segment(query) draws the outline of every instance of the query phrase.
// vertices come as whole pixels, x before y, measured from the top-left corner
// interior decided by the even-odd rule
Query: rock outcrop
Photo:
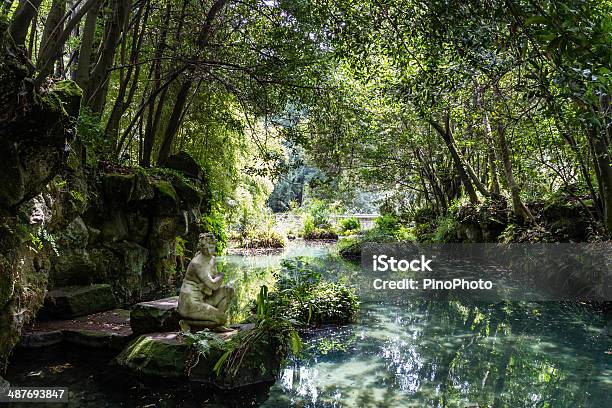
[[[240,365],[236,367],[223,366],[217,375],[214,368],[217,362],[227,350],[229,340],[241,342],[253,327],[246,327],[232,332],[219,334],[210,334],[209,349],[207,356],[198,356],[196,350],[184,341],[180,333],[172,332],[154,333],[142,335],[130,343],[116,359],[117,364],[127,369],[135,375],[142,377],[172,378],[185,380],[222,389],[234,389],[251,385],[275,381],[285,354],[283,347],[271,333],[263,334],[247,348],[240,360]]]
[[[180,246],[184,242],[197,242],[200,216],[207,210],[206,188],[201,181],[170,173],[161,175],[149,174],[142,170],[115,167],[103,169],[88,184],[88,208],[57,235],[57,250],[61,255],[52,265],[50,276],[50,288],[72,285],[88,285],[94,283],[110,283],[119,304],[126,305],[168,294],[174,294],[180,278],[181,251],[177,251],[177,237],[181,237]]]
[[[49,182],[65,165],[71,155],[70,145],[75,136],[74,123],[79,107],[81,92],[73,82],[65,81],[45,84],[41,89],[34,89],[29,62],[6,34],[6,21],[0,17],[0,124],[0,374],[4,369],[8,355],[18,340],[21,327],[34,317],[43,300],[54,249],[52,245],[45,245],[60,225],[56,217],[60,212],[61,192],[48,187]]]
[[[197,243],[200,215],[208,212],[209,199],[205,175],[192,158],[185,154],[173,156],[171,163],[175,170],[148,172],[96,162],[87,164],[87,149],[75,140],[75,123],[79,114],[81,91],[72,81],[48,81],[36,88],[32,79],[33,67],[20,48],[16,47],[7,35],[5,18],[0,16],[0,374],[4,372],[9,353],[18,341],[22,327],[35,317],[45,298],[46,291],[71,286],[77,294],[94,284],[110,284],[97,307],[86,307],[83,297],[60,297],[64,310],[57,317],[72,316],[154,298],[161,294],[175,293],[183,257],[190,252],[189,242]],[[56,292],[48,297],[48,312],[53,310],[51,301],[58,298]]]

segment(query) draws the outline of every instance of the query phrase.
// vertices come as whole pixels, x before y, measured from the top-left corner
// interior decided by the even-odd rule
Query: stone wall
[[[58,193],[46,187],[52,179],[64,166],[69,156],[70,144],[74,138],[74,118],[78,113],[80,101],[80,89],[71,81],[50,82],[35,90],[31,79],[32,67],[22,51],[14,45],[6,30],[6,20],[0,17],[0,375],[4,370],[8,354],[18,340],[21,327],[33,317],[43,301],[51,260],[52,247],[42,245],[41,235],[53,233],[52,221],[54,209],[59,199]]]
[[[10,351],[18,341],[21,328],[34,319],[43,302],[46,291],[59,287],[100,283],[110,283],[118,303],[125,306],[140,301],[175,293],[178,284],[182,278],[182,266],[188,263],[187,256],[193,251],[199,232],[199,220],[202,214],[209,211],[209,199],[205,181],[201,174],[194,176],[183,170],[153,174],[144,171],[113,166],[101,166],[95,169],[83,167],[76,154],[71,153],[62,171],[42,189],[42,193],[18,205],[12,214],[3,215],[0,228],[0,351],[2,372]]]
[[[50,273],[50,287],[99,283],[110,283],[119,302],[125,305],[173,292],[180,278],[181,260],[177,255],[182,249],[182,242],[191,243],[197,242],[200,215],[208,210],[205,185],[201,180],[171,173],[161,176],[150,175],[141,170],[114,169],[94,175],[95,181],[88,184],[88,203],[86,211],[74,218],[67,227],[56,235],[56,246],[60,256],[54,260]]]

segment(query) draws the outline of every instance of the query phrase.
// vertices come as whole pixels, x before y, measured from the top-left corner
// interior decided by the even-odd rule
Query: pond
[[[605,318],[582,307],[561,302],[504,302],[489,304],[473,301],[431,301],[416,297],[385,300],[370,291],[360,280],[360,267],[345,262],[330,254],[331,247],[314,248],[295,246],[289,249],[290,256],[315,256],[312,264],[332,278],[344,279],[355,284],[363,301],[357,323],[341,328],[327,328],[306,341],[308,350],[305,357],[289,361],[262,407],[362,407],[598,407],[609,406],[612,397],[612,338]],[[245,257],[226,260],[244,269],[262,260]],[[278,264],[281,255],[266,257],[267,266]]]
[[[277,382],[270,388],[252,390],[242,393],[218,394],[169,383],[147,384],[125,377],[106,363],[113,358],[111,353],[78,353],[74,350],[56,349],[17,352],[6,378],[20,385],[68,385],[74,395],[72,406],[204,407],[208,406],[310,407],[609,407],[612,393],[612,341],[609,324],[605,317],[582,306],[560,302],[503,302],[492,304],[474,301],[433,301],[417,297],[387,298],[373,296],[360,281],[360,267],[347,263],[334,256],[332,246],[297,242],[292,243],[284,252],[268,255],[244,256],[233,255],[220,258],[220,267],[237,288],[237,298],[232,310],[232,319],[241,320],[261,284],[273,285],[275,272],[283,259],[307,256],[313,266],[329,277],[355,283],[363,300],[358,321],[345,327],[325,327],[305,337],[305,355],[287,361]]]

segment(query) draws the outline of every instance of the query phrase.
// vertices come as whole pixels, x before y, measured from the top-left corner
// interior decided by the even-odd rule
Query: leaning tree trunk
[[[84,104],[91,109],[92,112],[100,113],[104,108],[108,87],[109,70],[113,64],[115,53],[123,31],[125,27],[130,7],[130,0],[113,0],[112,16],[109,21],[105,30],[100,56],[90,75],[88,85],[84,90]]]
[[[462,183],[472,204],[478,204],[478,197],[465,168],[464,164],[454,143],[454,141],[447,117],[445,129],[436,121],[430,120],[429,122],[442,137],[450,153]]]
[[[88,12],[86,18],[83,29],[83,33],[81,39],[81,43],[79,51],[79,56],[76,74],[76,82],[82,90],[87,88],[90,71],[92,54],[97,20],[101,4],[101,0],[97,0]]]
[[[54,47],[58,41],[60,33],[63,31],[63,18],[66,11],[66,0],[53,0],[51,7],[47,15],[40,44],[40,49],[38,54],[37,67],[38,68],[45,66],[47,57],[52,57],[51,53],[45,51],[50,47]]]
[[[505,134],[505,129],[499,121],[497,124],[497,142],[504,171],[506,180],[511,194],[512,206],[514,214],[525,223],[529,223],[534,220],[533,216],[523,202],[520,196],[520,189],[514,178],[512,164]]]
[[[180,126],[182,118],[184,117],[183,113],[188,99],[190,89],[191,90],[193,83],[193,79],[186,79],[181,86],[177,95],[162,141],[158,155],[157,163],[160,167],[164,165],[170,154],[172,144]]]
[[[37,13],[42,0],[21,0],[13,15],[9,29],[9,35],[17,46],[23,46],[32,20]]]
[[[529,210],[524,204],[520,196],[520,189],[514,178],[513,168],[508,145],[505,133],[505,128],[499,119],[496,122],[497,144],[500,159],[502,163],[505,177],[509,189],[510,189],[513,211],[516,216],[525,223],[532,223],[535,219]],[[497,83],[494,86],[494,92],[496,100],[499,102],[501,101],[501,93]]]

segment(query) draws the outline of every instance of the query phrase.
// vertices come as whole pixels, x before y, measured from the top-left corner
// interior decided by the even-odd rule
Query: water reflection
[[[280,380],[271,390],[271,398],[262,405],[266,407],[283,406],[357,406],[506,407],[539,406],[562,407],[607,407],[612,390],[610,386],[610,356],[605,353],[611,347],[610,340],[601,334],[603,322],[596,316],[563,304],[520,304],[468,305],[451,302],[415,302],[398,306],[379,304],[364,305],[360,322],[343,331],[358,333],[348,340],[351,344],[344,352],[325,354],[317,353],[317,346],[325,337],[313,338],[309,343],[313,357],[289,362]]]
[[[358,268],[329,255],[329,250],[319,248],[311,264],[333,279],[348,280],[358,287],[364,299],[377,299],[362,305],[359,321],[353,325],[338,329],[329,328],[307,339],[308,349],[306,355],[288,362],[263,407],[592,407],[609,406],[612,391],[611,338],[606,334],[604,317],[573,304],[556,302],[506,302],[491,304],[473,301],[433,301],[411,297],[382,299],[369,293]],[[226,260],[247,274],[278,267],[283,254],[262,259],[232,258]],[[296,255],[303,255],[298,246],[292,252]]]

